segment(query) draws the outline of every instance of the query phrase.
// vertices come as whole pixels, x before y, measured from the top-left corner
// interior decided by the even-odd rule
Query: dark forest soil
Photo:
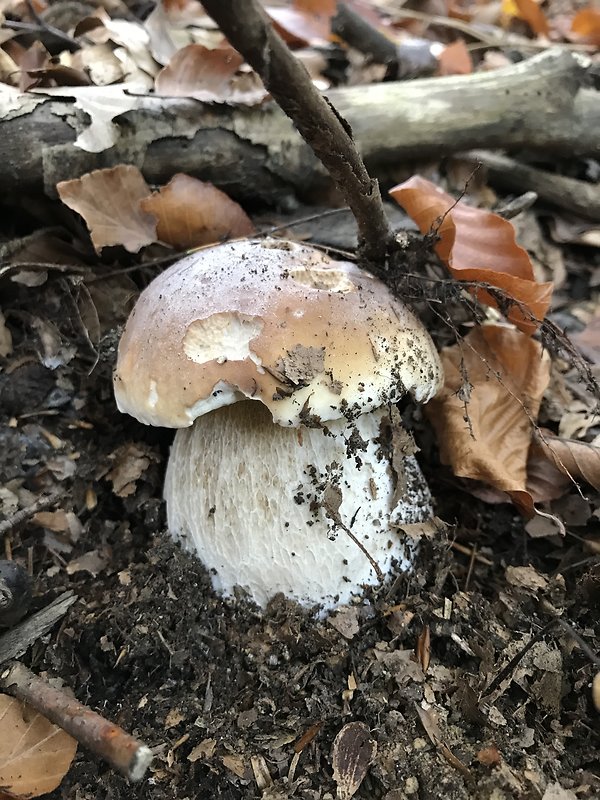
[[[600,719],[589,694],[595,670],[563,625],[549,624],[557,613],[597,652],[600,569],[578,537],[530,539],[511,505],[486,505],[473,497],[437,462],[430,434],[417,414],[412,416],[422,466],[432,487],[440,523],[425,530],[415,571],[324,620],[277,597],[263,614],[241,597],[228,601],[215,596],[203,566],[170,542],[166,533],[161,488],[171,432],[148,429],[119,414],[112,398],[111,375],[118,333],[136,285],[121,276],[103,283],[104,306],[97,283],[93,298],[102,323],[97,355],[83,333],[79,283],[52,273],[41,288],[12,286],[7,297],[15,346],[0,377],[0,400],[2,416],[0,479],[5,505],[15,496],[20,507],[59,487],[65,494],[57,507],[76,516],[39,517],[9,532],[6,546],[17,560],[31,563],[35,579],[34,611],[68,588],[79,597],[62,624],[30,650],[24,660],[37,672],[60,677],[82,701],[144,740],[156,754],[147,780],[133,786],[82,749],[53,800],[230,798],[333,798],[332,749],[335,737],[347,722],[364,721],[377,745],[375,758],[355,797],[394,800],[538,798],[557,800],[600,797],[598,753]],[[543,634],[521,658],[515,658],[543,628]]]

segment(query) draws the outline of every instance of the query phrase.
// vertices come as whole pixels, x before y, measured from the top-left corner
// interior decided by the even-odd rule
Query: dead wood
[[[137,164],[150,182],[165,182],[176,172],[185,172],[211,181],[237,199],[281,204],[298,192],[304,195],[329,183],[324,170],[283,112],[274,103],[252,108],[202,104],[196,101],[143,96],[128,98],[120,87],[51,90],[51,95],[15,95],[4,89],[0,93],[0,189],[5,192],[41,190],[55,196],[55,184],[94,169],[122,163]],[[340,113],[349,122],[369,171],[389,179],[400,165],[473,148],[522,148],[568,156],[600,153],[600,104],[597,91],[580,88],[586,74],[578,58],[566,50],[553,49],[508,68],[474,75],[391,83],[332,90],[327,94]],[[100,152],[90,152],[74,145],[78,136],[85,132],[90,141],[89,116],[82,108],[90,108],[90,101],[104,97],[117,98],[131,107],[115,119],[113,132],[108,121],[101,129],[102,136],[112,133],[116,143]]]

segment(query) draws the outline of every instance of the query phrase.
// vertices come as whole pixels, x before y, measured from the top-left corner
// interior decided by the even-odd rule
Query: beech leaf
[[[268,95],[262,83],[256,74],[252,72],[237,74],[244,61],[238,52],[228,45],[221,47],[210,49],[200,44],[190,44],[176,52],[168,63],[157,75],[155,81],[155,93],[161,96],[193,98],[203,102],[235,103],[249,105],[256,105],[263,101]]]
[[[582,441],[560,438],[544,432],[544,436],[537,435],[535,442],[545,457],[561,474],[574,479],[584,481],[600,492],[600,447]]]
[[[57,788],[70,767],[77,749],[77,742],[63,730],[17,699],[0,693],[0,787],[11,795],[33,797],[50,792]]]
[[[62,202],[81,215],[87,224],[95,250],[99,252],[106,246],[121,245],[129,252],[136,253],[143,247],[157,240],[155,217],[140,207],[140,200],[150,195],[150,190],[138,168],[134,166],[119,165],[109,169],[96,170],[74,180],[57,183],[57,190]]]
[[[441,350],[441,357],[445,373],[444,389],[424,408],[436,432],[442,462],[451,466],[455,475],[481,482],[509,495],[522,512],[531,517],[535,512],[532,499],[527,489],[527,459],[532,438],[533,422],[537,418],[542,396],[549,381],[549,360],[541,345],[520,331],[500,326],[482,326],[476,328],[458,344]]]
[[[516,243],[514,228],[510,222],[491,212],[471,207],[460,201],[456,202],[453,197],[420,176],[415,176],[393,188],[390,193],[416,223],[423,234],[435,232],[439,238],[434,250],[457,280],[486,283],[504,291],[516,303],[510,306],[507,316],[520,330],[530,334],[536,330],[549,308],[553,283],[536,283],[531,261],[526,251]],[[497,301],[486,289],[476,288],[474,293],[480,301],[495,308],[499,305]]]
[[[159,240],[180,250],[184,250],[234,237],[250,235],[254,230],[252,223],[241,207],[213,185],[184,174],[177,174],[166,186],[141,201],[141,208],[157,219],[157,235]]]

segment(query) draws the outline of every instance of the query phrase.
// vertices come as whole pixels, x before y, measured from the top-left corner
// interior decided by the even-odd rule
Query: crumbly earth
[[[78,284],[52,275],[41,288],[13,287],[7,305],[23,312],[9,316],[14,344],[0,377],[0,407],[7,424],[0,431],[0,483],[4,517],[58,488],[64,493],[53,516],[38,516],[8,532],[4,546],[23,564],[30,556],[35,580],[34,610],[42,607],[68,587],[79,599],[62,623],[23,658],[35,671],[63,679],[78,698],[145,741],[156,754],[148,778],[134,787],[83,748],[51,800],[185,800],[189,798],[321,798],[346,797],[393,800],[502,800],[508,798],[568,800],[600,796],[598,771],[599,721],[589,691],[595,668],[562,624],[549,624],[555,612],[598,653],[599,567],[580,537],[530,539],[511,505],[487,505],[473,497],[437,462],[430,434],[419,415],[406,408],[403,415],[421,448],[420,461],[431,485],[441,523],[411,531],[422,538],[419,562],[411,575],[398,574],[392,584],[323,620],[277,597],[263,615],[243,598],[225,602],[214,594],[203,566],[168,540],[161,494],[165,463],[172,433],[145,427],[118,413],[112,400],[111,375],[118,332],[132,285],[121,276],[103,283],[104,305],[94,296],[105,326],[94,353],[76,316],[63,313]],[[333,751],[335,737],[350,722],[363,722],[378,748],[360,786]]]

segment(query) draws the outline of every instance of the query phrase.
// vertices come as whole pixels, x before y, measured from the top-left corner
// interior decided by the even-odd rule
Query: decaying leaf
[[[138,167],[126,165],[119,165],[109,169],[96,170],[77,179],[58,183],[56,188],[62,201],[83,217],[89,229],[93,245],[98,253],[106,246],[121,245],[130,252],[136,253],[143,247],[156,241],[156,220],[154,216],[140,207],[140,201],[151,193]]]
[[[77,742],[60,728],[15,698],[0,693],[0,786],[12,795],[23,797],[35,797],[52,791],[57,788],[72,763],[77,747]]]
[[[572,340],[586,357],[594,364],[600,364],[600,313],[592,318],[585,329],[573,335]]]
[[[441,351],[445,374],[445,387],[426,407],[426,412],[436,432],[442,462],[451,466],[457,476],[479,481],[507,493],[518,507],[530,517],[534,512],[533,501],[526,489],[527,475],[527,461],[533,428],[544,391],[549,381],[549,360],[541,345],[519,331],[500,326],[484,326],[476,328],[460,343]]]
[[[158,73],[155,83],[156,94],[171,97],[189,97],[205,102],[234,103],[255,105],[263,101],[268,95],[261,82],[254,73],[238,73],[244,61],[237,51],[228,46],[210,49],[200,44],[190,44],[175,53],[167,65]]]
[[[10,331],[6,324],[5,317],[0,310],[0,357],[7,357],[12,351],[12,336]]]
[[[112,482],[114,493],[122,498],[134,494],[137,482],[152,463],[158,460],[151,448],[141,443],[129,442],[118,448],[110,457],[114,467],[105,475]]]
[[[506,311],[508,318],[523,331],[532,334],[537,328],[536,322],[543,320],[549,307],[553,284],[536,282],[531,261],[526,251],[516,244],[514,228],[510,222],[491,212],[471,207],[455,199],[430,182],[419,176],[413,177],[389,191],[392,196],[414,220],[423,234],[435,232],[439,238],[434,250],[456,279],[473,282],[483,282],[499,289],[515,301]],[[479,300],[493,307],[498,307],[498,300],[484,289],[478,288],[475,293]]]
[[[141,208],[157,219],[157,236],[159,240],[180,250],[218,242],[233,237],[250,235],[254,230],[252,223],[241,207],[213,185],[184,174],[176,174],[166,186],[141,201]]]
[[[270,6],[266,9],[274,23],[276,29],[290,46],[323,45],[327,43],[331,36],[331,18],[336,12],[336,0],[295,0],[291,5]]]
[[[337,800],[349,800],[354,796],[367,773],[368,769],[376,754],[377,746],[375,741],[371,736],[368,728],[363,722],[353,722],[345,725],[339,732],[334,741],[332,753],[333,777],[337,785]]]
[[[546,433],[542,436],[538,434],[535,439],[537,445],[545,456],[558,471],[567,477],[584,481],[600,492],[600,447],[588,443],[575,440],[563,439]]]
[[[576,14],[571,24],[570,38],[574,40],[600,46],[600,10],[596,7],[590,7],[582,9]]]

